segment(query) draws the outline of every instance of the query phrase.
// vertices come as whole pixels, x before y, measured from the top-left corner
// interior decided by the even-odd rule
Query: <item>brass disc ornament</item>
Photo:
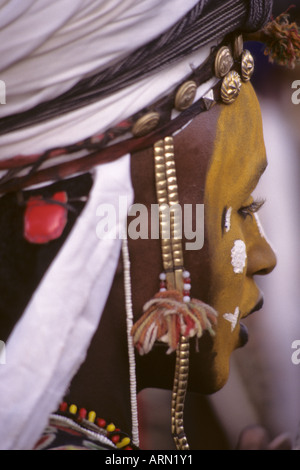
[[[182,84],[178,90],[176,94],[175,101],[175,107],[178,111],[182,111],[188,108],[193,102],[196,95],[197,90],[197,86],[195,82],[191,80]]]
[[[242,80],[246,82],[250,80],[253,74],[254,70],[254,60],[252,55],[248,50],[244,50],[242,54],[241,63],[241,68]]]
[[[226,46],[222,46],[217,53],[215,60],[215,74],[217,78],[222,78],[226,75],[228,74],[234,63],[234,62],[230,49]]]
[[[241,80],[240,75],[235,71],[231,71],[224,77],[223,82],[221,88],[221,98],[224,104],[230,104],[234,102],[238,96],[240,92],[242,83]]]

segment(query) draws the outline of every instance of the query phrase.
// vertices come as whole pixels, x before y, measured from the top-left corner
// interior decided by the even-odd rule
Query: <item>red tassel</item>
[[[168,291],[164,292],[159,292],[155,297],[145,304],[143,316],[136,322],[132,329],[133,342],[141,355],[149,353],[157,339],[169,345],[168,354],[176,349],[181,335],[189,337],[201,337],[204,331],[208,330],[211,335],[215,335],[214,328],[216,321],[217,313],[213,308],[201,301],[194,299],[187,303],[183,301],[183,296],[177,291]]]

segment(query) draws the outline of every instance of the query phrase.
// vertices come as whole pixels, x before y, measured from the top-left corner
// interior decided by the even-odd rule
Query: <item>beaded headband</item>
[[[6,171],[0,179],[0,194],[21,190],[29,186],[67,177],[73,174],[88,171],[97,165],[115,160],[128,153],[144,150],[158,140],[172,134],[199,113],[209,110],[218,101],[229,104],[237,98],[243,81],[248,81],[253,73],[254,67],[252,55],[247,51],[243,51],[243,40],[242,35],[229,35],[225,42],[218,48],[213,49],[207,60],[199,67],[174,91],[162,99],[101,134],[93,136],[78,143],[61,148],[52,148],[42,154],[25,156],[21,155],[0,161],[0,171]],[[262,42],[266,45],[265,54],[269,56],[270,61],[292,68],[300,61],[300,36],[299,29],[296,23],[290,23],[288,11],[266,24],[264,28],[256,33],[247,35],[247,39]],[[214,75],[221,80],[198,101],[194,102],[197,87],[209,80]],[[56,162],[60,155],[73,155],[83,150],[89,154],[75,158],[71,158],[68,162],[62,163]],[[171,120],[172,108],[181,113],[175,119]],[[45,162],[49,163],[52,159],[53,165],[43,170],[42,166]]]
[[[93,136],[81,142],[62,148],[52,148],[42,154],[25,156],[18,156],[0,161],[0,170],[7,171],[0,180],[0,194],[21,190],[29,186],[67,177],[77,173],[88,171],[97,165],[115,160],[127,153],[131,153],[145,149],[161,138],[171,135],[195,116],[210,109],[218,101],[228,104],[234,102],[240,91],[243,81],[247,81],[251,78],[254,68],[252,56],[248,51],[243,51],[243,40],[241,35],[229,40],[226,46],[223,42],[219,48],[214,48],[206,61],[198,68],[180,85],[173,92],[102,134]],[[198,87],[214,76],[220,79],[216,85],[197,101],[195,99]],[[74,155],[66,162],[59,162],[59,157],[63,155]],[[173,109],[180,113],[176,118],[170,119]],[[82,150],[89,152],[86,156],[75,157]],[[43,164],[53,163],[53,165],[42,169]]]

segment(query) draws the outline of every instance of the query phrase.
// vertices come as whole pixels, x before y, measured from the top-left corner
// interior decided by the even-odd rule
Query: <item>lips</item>
[[[248,330],[246,326],[242,323],[240,323],[239,340],[239,347],[241,347],[245,346],[248,341]],[[255,312],[259,310],[263,307],[264,301],[264,299],[262,295],[261,297],[255,306],[245,315],[244,314],[243,318],[249,317],[248,316]]]
[[[259,310],[263,307],[264,302],[264,298],[262,295],[260,299],[255,306],[249,313],[247,316]]]
[[[253,313],[259,310],[263,307],[264,302],[264,298],[262,295],[257,303],[249,312],[242,316],[243,319],[247,317]]]
[[[243,347],[247,344],[248,340],[248,330],[246,326],[242,323],[240,323],[239,340],[238,348],[239,347]]]

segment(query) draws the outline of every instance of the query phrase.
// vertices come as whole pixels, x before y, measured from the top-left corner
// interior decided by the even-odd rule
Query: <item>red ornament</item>
[[[87,410],[83,408],[82,407],[79,411],[78,415],[80,419],[85,419],[87,414]]]
[[[67,203],[67,195],[64,191],[56,193],[50,198],[46,200],[40,196],[32,197],[28,200],[24,216],[24,238],[31,243],[40,244],[45,244],[52,240],[59,238],[63,232],[67,222],[67,208],[62,205]]]
[[[106,421],[103,419],[99,418],[98,417],[96,421],[98,426],[102,428],[106,427]]]
[[[68,405],[66,402],[62,402],[60,405],[59,410],[62,412],[66,412]]]

